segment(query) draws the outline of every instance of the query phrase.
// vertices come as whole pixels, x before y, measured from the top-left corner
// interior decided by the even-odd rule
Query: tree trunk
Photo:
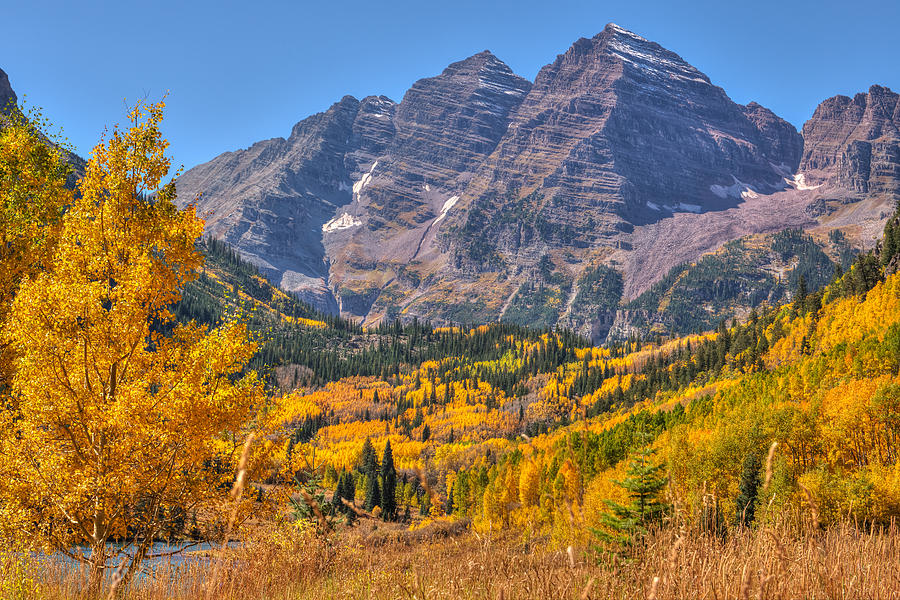
[[[92,544],[89,565],[88,592],[88,597],[98,597],[100,593],[103,582],[106,564],[105,540]]]
[[[137,548],[134,556],[127,568],[119,584],[118,589],[120,594],[126,590],[130,584],[137,570],[143,562],[154,539],[153,535],[149,535],[144,537]]]

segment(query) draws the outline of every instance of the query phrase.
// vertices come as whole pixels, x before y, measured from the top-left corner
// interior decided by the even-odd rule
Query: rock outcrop
[[[581,39],[538,74],[534,86],[510,122],[509,130],[462,196],[460,208],[474,207],[478,221],[484,212],[494,216],[529,195],[534,202],[530,209],[539,213],[542,232],[525,238],[546,249],[526,249],[525,254],[538,257],[555,246],[595,247],[601,245],[627,249],[633,226],[650,223],[679,212],[697,213],[734,207],[748,196],[785,189],[784,174],[796,170],[803,141],[793,127],[756,103],[743,107],[730,100],[722,89],[711,84],[706,76],[677,55],[612,23],[593,39]],[[472,228],[461,225],[468,235],[456,241],[457,266],[477,270],[484,249],[469,253]],[[523,256],[522,236],[496,232],[493,239],[513,239],[512,246],[497,248],[498,254]]]
[[[856,94],[852,99],[846,96],[835,96],[821,103],[810,120],[803,126],[804,149],[800,169],[807,185],[827,184],[840,187],[859,194],[897,194],[900,190],[900,96],[887,88],[873,85],[867,93]]]
[[[509,67],[489,52],[485,51],[449,66],[440,75],[416,82],[396,107],[392,122],[394,134],[390,143],[364,173],[354,174],[353,201],[338,217],[334,227],[325,229],[325,242],[331,261],[332,287],[343,311],[359,315],[366,314],[379,289],[400,275],[400,269],[418,257],[420,250],[432,240],[432,229],[453,205],[474,171],[494,149],[508,128],[508,116],[520,103],[530,88],[530,83],[512,73]]]

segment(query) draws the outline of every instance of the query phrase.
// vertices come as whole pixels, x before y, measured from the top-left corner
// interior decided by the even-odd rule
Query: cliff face
[[[480,322],[502,318],[529,324],[563,324],[600,339],[618,324],[624,303],[639,297],[680,263],[693,261],[732,240],[789,228],[845,228],[863,245],[883,220],[881,201],[898,193],[897,94],[877,86],[853,99],[838,96],[823,103],[801,134],[760,104],[737,105],[705,75],[676,54],[612,23],[594,38],[579,40],[528,83],[487,50],[449,66],[439,75],[416,82],[398,104],[385,97],[345,98],[327,111],[299,122],[288,138],[265,141],[193,168],[178,180],[179,202],[188,203],[200,192],[199,209],[208,216],[207,234],[226,239],[282,286],[325,309],[375,322],[383,318],[418,316],[437,321]]]
[[[803,126],[804,150],[800,168],[809,185],[822,184],[835,185],[860,194],[896,194],[900,189],[900,106],[898,94],[887,88],[875,85],[866,93],[856,94],[852,99],[846,96],[835,96],[821,103],[810,120]]]
[[[505,209],[503,197],[515,202],[530,195],[543,227],[556,240],[538,235],[550,247],[558,245],[627,247],[633,226],[654,222],[678,212],[698,213],[734,206],[749,194],[775,192],[785,187],[784,174],[796,170],[803,141],[792,126],[757,104],[744,107],[733,102],[703,74],[675,54],[618,26],[610,25],[592,39],[581,39],[538,74],[534,86],[512,119],[507,133],[462,196],[461,208],[472,204],[480,218],[482,210],[492,214]],[[455,245],[458,265],[478,270],[480,252],[468,262],[465,239]],[[502,253],[522,253],[521,234],[516,236],[512,247],[498,249]]]
[[[224,154],[185,173],[177,182],[180,204],[196,202],[199,213],[207,219],[206,234],[228,241],[278,284],[324,309],[335,311],[337,307],[327,285],[329,271],[322,238],[322,227],[334,217],[336,209],[351,202],[351,177],[382,151],[393,135],[390,119],[394,104],[386,98],[366,98],[361,102],[348,96],[322,113],[310,117],[295,125],[288,139],[276,138],[257,143],[247,149]]]
[[[601,206],[601,212],[609,212],[607,202],[615,205],[620,216],[641,214],[654,206],[680,210],[679,204],[719,207],[724,196],[709,186],[732,186],[735,178],[762,189],[780,189],[783,179],[770,163],[794,169],[799,161],[800,137],[791,126],[756,104],[745,108],[734,103],[702,73],[670,51],[612,24],[594,38],[579,40],[553,63],[543,68],[495,154],[482,170],[491,180],[515,180],[523,191],[542,190],[545,195],[555,195],[580,212],[584,207]]]
[[[398,269],[416,258],[420,250],[431,238],[432,229],[455,202],[474,170],[495,147],[507,127],[509,114],[522,100],[530,87],[529,82],[513,74],[510,68],[487,51],[448,66],[439,76],[417,81],[396,107],[392,116],[393,137],[363,173],[353,176],[353,202],[336,216],[336,221],[325,229],[325,242],[331,262],[331,285],[343,311],[366,315],[368,298],[374,300],[376,290],[398,275]]]

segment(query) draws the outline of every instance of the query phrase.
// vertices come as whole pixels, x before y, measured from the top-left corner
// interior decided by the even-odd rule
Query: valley
[[[694,65],[658,44],[611,22],[593,37],[579,39],[528,80],[486,49],[413,83],[398,102],[385,96],[347,97],[296,123],[286,137],[262,140],[183,171],[173,170],[165,131],[166,100],[136,102],[85,159],[0,77],[0,423],[0,600],[110,599],[542,598],[893,598],[899,594],[900,535],[900,95],[878,84],[856,95],[824,98],[800,130],[758,103],[738,104]]]

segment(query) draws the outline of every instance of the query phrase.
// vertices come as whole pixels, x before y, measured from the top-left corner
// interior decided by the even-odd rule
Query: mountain
[[[900,96],[885,87],[873,85],[868,92],[855,95],[852,99],[846,96],[836,96],[821,103],[810,120],[803,126],[804,148],[801,167],[808,185],[833,184],[859,194],[896,194],[900,188]]]
[[[63,159],[72,168],[67,180],[67,185],[74,188],[77,182],[84,174],[87,161],[70,150],[66,142],[62,142],[57,138],[47,138],[42,132],[42,136],[48,144],[55,146],[60,150]],[[4,124],[6,118],[17,115],[21,116],[22,112],[18,104],[18,98],[10,83],[8,75],[0,68],[0,127]]]
[[[6,113],[13,106],[17,104],[17,97],[10,84],[7,74],[0,68],[0,113]]]
[[[686,328],[744,312],[765,299],[745,287],[775,269],[796,281],[799,254],[775,259],[774,234],[785,229],[807,229],[818,251],[799,245],[809,256],[828,255],[823,271],[844,260],[828,234],[836,228],[852,248],[872,247],[898,191],[897,94],[877,86],[853,99],[837,97],[824,102],[799,134],[794,127],[757,103],[740,105],[677,54],[611,23],[598,36],[579,40],[528,83],[487,50],[449,66],[441,74],[416,82],[398,104],[384,97],[346,98],[297,124],[287,139],[278,138],[222,155],[185,173],[178,181],[180,203],[195,201],[207,220],[207,234],[230,243],[275,282],[321,309],[373,324],[385,319],[418,317],[441,322],[486,322],[499,319],[530,325],[565,325],[602,342],[611,331]],[[729,241],[745,239],[763,254],[742,264],[742,283],[722,287],[730,296],[708,306],[704,318],[682,321],[668,314],[670,303],[640,298],[676,268],[683,270]],[[634,301],[651,312],[634,321]]]
[[[413,290],[418,284],[413,280],[397,285],[391,281],[418,277],[415,273],[406,274],[405,269],[421,259],[421,253],[429,250],[442,220],[465,188],[471,175],[494,149],[507,130],[509,116],[527,94],[531,84],[512,73],[509,67],[487,51],[448,66],[439,76],[417,81],[396,107],[393,118],[394,137],[385,151],[354,186],[351,204],[336,217],[343,225],[330,222],[322,229],[331,260],[332,286],[342,312],[363,316],[371,311],[373,302],[381,300],[380,310],[388,310],[383,289]]]

